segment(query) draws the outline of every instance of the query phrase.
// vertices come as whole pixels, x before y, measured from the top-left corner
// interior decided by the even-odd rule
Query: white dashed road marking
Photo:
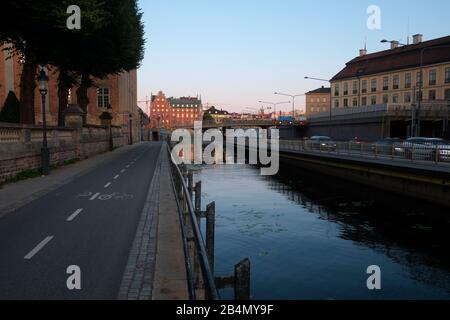
[[[46,238],[40,243],[31,251],[23,258],[26,260],[30,260],[42,249],[54,238],[54,236],[50,236]]]
[[[109,182],[103,187],[105,188],[109,188],[107,187],[111,186],[111,182]]]
[[[74,220],[83,210],[84,209],[79,209],[75,211],[72,215],[67,218],[67,221],[70,222]]]
[[[122,172],[120,173],[123,173],[127,170],[124,169],[120,171]]]
[[[120,176],[121,175],[116,175],[114,178],[114,180],[117,180]]]
[[[101,193],[97,193],[93,195],[90,199],[90,201],[92,201],[96,199],[100,194]]]

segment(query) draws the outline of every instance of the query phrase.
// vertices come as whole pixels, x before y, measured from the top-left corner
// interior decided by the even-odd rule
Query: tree
[[[20,121],[20,103],[16,96],[14,92],[11,91],[10,90],[6,99],[3,107],[0,113],[0,122],[15,123],[19,123]]]
[[[60,1],[48,0],[4,0],[2,4],[2,14],[6,14],[7,18],[0,16],[0,45],[7,43],[10,53],[18,53],[23,59],[23,65],[20,82],[20,95],[21,123],[34,124],[34,92],[36,85],[36,73],[38,64],[46,65],[51,61],[55,61],[69,59],[75,52],[66,50],[66,46],[70,40],[67,36],[69,31],[66,26],[67,10],[70,1],[64,0]],[[107,5],[103,0],[77,0],[77,4],[83,9],[83,34],[89,34],[106,25],[111,15],[104,9]]]
[[[204,121],[208,121],[213,120],[213,119],[212,115],[208,112],[205,112],[203,118]]]

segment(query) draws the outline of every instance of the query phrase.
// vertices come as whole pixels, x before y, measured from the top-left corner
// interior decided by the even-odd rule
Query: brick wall
[[[25,170],[40,168],[41,164],[40,155],[42,144],[43,133],[40,127],[20,125],[0,124],[0,183],[12,177]],[[108,128],[100,126],[88,126],[80,129],[62,128],[51,127],[48,131],[48,142],[52,165],[59,165],[75,159],[84,159],[109,151],[109,142],[110,134]],[[112,130],[114,147],[120,147],[124,145],[128,142],[127,138],[122,135],[122,129],[114,126]]]

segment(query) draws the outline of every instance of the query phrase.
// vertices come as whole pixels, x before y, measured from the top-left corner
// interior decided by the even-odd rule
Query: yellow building
[[[391,104],[406,105],[417,104],[421,91],[424,103],[437,102],[447,103],[450,99],[450,36],[423,42],[422,35],[414,35],[412,45],[400,46],[398,42],[392,41],[391,49],[367,55],[367,50],[360,50],[360,56],[347,63],[345,68],[331,79],[331,96],[333,108],[346,108],[375,105]]]
[[[311,116],[309,115],[321,113],[330,112],[331,102],[331,88],[326,88],[323,86],[315,90],[309,91],[311,92],[306,93],[306,117]]]

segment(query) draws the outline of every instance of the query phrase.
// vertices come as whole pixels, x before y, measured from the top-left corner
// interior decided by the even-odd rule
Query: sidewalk
[[[105,163],[105,161],[111,161],[125,153],[141,145],[140,143],[129,146],[125,146],[114,151],[105,153],[99,155],[79,162],[74,164],[53,170],[50,175],[21,181],[0,186],[0,218],[41,197],[50,192],[59,188]]]

